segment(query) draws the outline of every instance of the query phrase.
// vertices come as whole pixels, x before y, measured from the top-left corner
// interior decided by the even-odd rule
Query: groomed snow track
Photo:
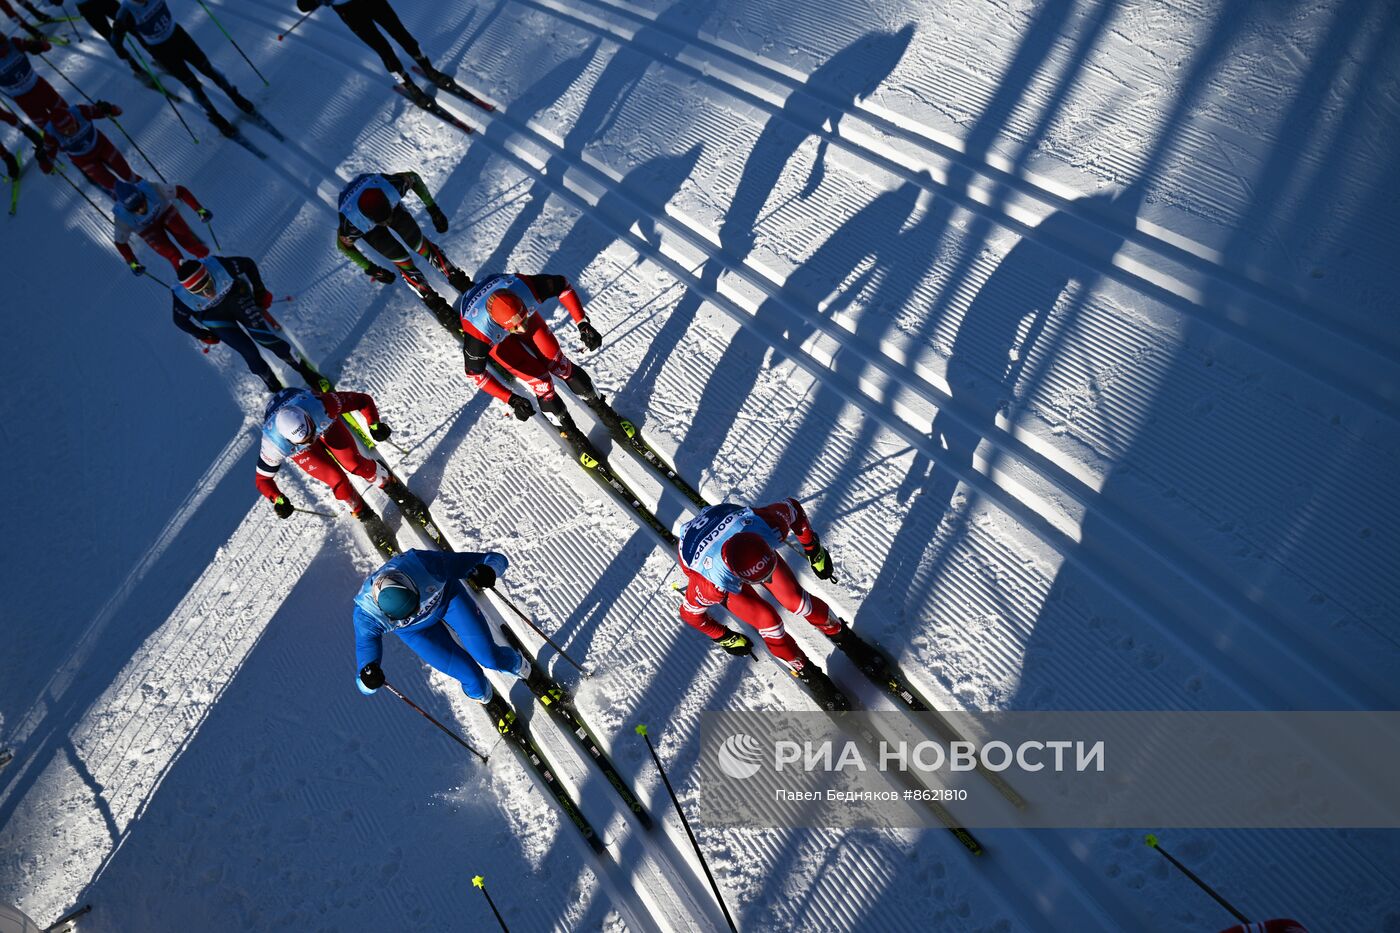
[[[1400,515],[1393,477],[1400,370],[1396,333],[1355,308],[1357,295],[1397,296],[1381,274],[1333,293],[1279,270],[1300,262],[1285,230],[1260,250],[1225,224],[1287,225],[1271,199],[1305,207],[1317,199],[1275,179],[1326,159],[1279,144],[1240,168],[1248,126],[1228,125],[1210,95],[1212,77],[1245,68],[1252,26],[1244,14],[1176,9],[1176,29],[1210,36],[1180,55],[1153,108],[1124,110],[1136,147],[1111,154],[1064,128],[1065,119],[1160,67],[1168,39],[1108,69],[1094,56],[1130,47],[1134,13],[1107,2],[985,12],[978,25],[1014,25],[997,72],[952,49],[945,25],[972,10],[825,9],[831,30],[774,13],[772,28],[792,28],[786,63],[757,30],[762,11],[523,0],[441,14],[397,3],[432,55],[502,110],[488,115],[441,94],[438,100],[480,129],[470,139],[401,104],[372,56],[328,13],[254,56],[277,85],[268,113],[293,141],[256,140],[273,158],[243,161],[236,190],[262,185],[245,210],[221,208],[221,237],[259,260],[278,291],[309,283],[283,315],[290,331],[345,387],[372,391],[408,452],[396,465],[462,547],[495,546],[511,555],[510,591],[597,673],[579,685],[580,706],[665,830],[642,835],[561,735],[547,741],[614,855],[598,864],[513,765],[483,776],[416,731],[387,750],[361,749],[357,734],[417,729],[397,711],[339,698],[324,715],[292,714],[289,725],[332,735],[318,747],[329,763],[348,752],[372,774],[353,844],[471,849],[473,842],[419,829],[431,810],[375,815],[395,760],[435,761],[406,794],[430,795],[458,782],[468,829],[504,819],[520,840],[486,845],[526,876],[492,889],[512,920],[533,928],[713,929],[720,921],[632,725],[648,721],[677,788],[693,800],[698,712],[714,707],[808,708],[811,702],[771,665],[729,664],[675,620],[671,557],[572,467],[538,425],[519,425],[465,390],[456,346],[397,285],[383,291],[344,268],[331,249],[335,193],[360,170],[418,168],[454,223],[441,242],[464,269],[562,272],[581,285],[606,343],[585,355],[566,325],[561,342],[710,498],[804,498],[843,570],[830,600],[948,708],[1393,708],[1400,653],[1390,532]],[[1226,921],[1141,850],[1136,833],[980,833],[989,854],[972,862],[941,832],[708,831],[701,838],[743,929],[1215,929]],[[281,683],[307,651],[349,649],[343,596],[374,559],[350,531],[273,530],[260,502],[171,611],[171,620],[239,618],[245,626],[222,654],[208,652],[199,628],[161,628],[85,712],[71,699],[75,752],[108,809],[109,849],[76,856],[57,848],[1,875],[41,917],[98,894],[160,929],[160,911],[117,886],[162,859],[121,849],[262,634],[316,613],[317,640],[280,635],[267,681]],[[1318,924],[1339,911],[1366,929],[1394,919],[1396,844],[1378,833],[1180,832],[1185,852],[1225,886]],[[1341,3],[1315,13],[1319,47],[1352,50],[1347,66],[1303,76],[1278,133],[1329,112],[1317,83],[1383,68],[1397,19],[1375,4]],[[62,777],[42,760],[8,774],[0,806],[7,847],[69,812]],[[388,861],[374,910],[423,922],[478,909],[468,889],[415,902],[398,887]],[[240,36],[274,34],[292,21],[277,3],[210,4]],[[478,712],[434,674],[409,680],[484,745],[495,739]],[[666,522],[682,519],[686,505],[620,456],[618,466]],[[200,195],[222,175],[203,152],[182,151],[178,171]],[[309,793],[264,803],[262,816],[334,805]],[[260,395],[223,359],[245,425]],[[239,772],[247,776],[299,772],[290,752]],[[1368,181],[1355,169],[1328,181],[1337,204]],[[163,741],[150,738],[148,703],[173,711]],[[343,663],[308,683],[354,693]],[[94,76],[122,74],[109,57],[78,48]],[[392,648],[385,667],[405,680],[416,662]],[[178,131],[169,115],[150,108],[153,139]],[[1373,149],[1343,100],[1336,123]],[[295,495],[332,507],[322,489],[294,482]],[[330,160],[306,141],[330,138],[346,150]],[[828,653],[812,632],[793,630],[812,654]],[[323,895],[320,913],[363,907]],[[116,612],[103,611],[87,629],[101,635]],[[316,702],[290,689],[278,708]],[[837,681],[865,689],[839,660]]]

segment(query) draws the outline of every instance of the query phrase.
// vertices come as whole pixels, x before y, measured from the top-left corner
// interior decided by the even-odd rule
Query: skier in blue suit
[[[374,693],[386,681],[380,665],[383,635],[393,632],[430,666],[460,681],[464,693],[486,706],[495,721],[506,715],[509,707],[497,699],[482,667],[514,675],[531,683],[536,678],[529,662],[518,650],[495,644],[482,612],[462,582],[464,578],[479,589],[490,588],[509,565],[504,555],[494,552],[445,553],[437,551],[411,550],[393,557],[367,577],[355,599],[353,618],[356,635],[357,686],[367,695]]]

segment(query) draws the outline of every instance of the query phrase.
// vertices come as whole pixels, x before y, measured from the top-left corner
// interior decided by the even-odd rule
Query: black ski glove
[[[392,283],[396,277],[393,272],[373,264],[372,264],[364,271],[368,276],[381,283],[386,284]]]
[[[139,276],[143,275],[147,268],[141,263],[134,261],[128,264],[134,275]]]
[[[477,590],[488,589],[494,586],[497,576],[493,568],[487,564],[481,562],[468,573],[466,580]]]
[[[428,211],[430,219],[432,222],[435,230],[439,233],[444,233],[448,231],[449,225],[447,217],[440,207],[435,204]]]
[[[730,631],[714,641],[731,656],[751,656],[753,647],[751,640],[744,635],[736,632]]]
[[[384,674],[378,662],[369,662],[358,672],[360,681],[368,691],[372,692],[380,688],[385,682]]]
[[[287,519],[293,514],[294,508],[292,504],[282,496],[278,496],[273,503],[274,511],[280,519]]]
[[[803,552],[817,577],[822,580],[830,580],[834,572],[834,567],[828,551],[821,543],[819,536],[813,531],[811,543],[802,545]]]
[[[201,207],[196,209],[197,216],[204,222],[207,224],[212,220],[213,212],[207,208]]]
[[[321,0],[297,0],[297,6],[299,11],[303,13],[310,13],[317,9],[322,5]]]
[[[391,428],[379,422],[369,425],[369,432],[373,440],[377,442],[383,442],[388,440],[392,434]]]
[[[601,335],[589,321],[586,319],[579,322],[577,326],[580,340],[585,349],[592,351],[596,350],[601,346],[602,340]]]
[[[524,421],[528,420],[535,415],[535,408],[529,399],[519,394],[512,394],[508,400],[508,403],[512,409],[515,416],[519,421]]]

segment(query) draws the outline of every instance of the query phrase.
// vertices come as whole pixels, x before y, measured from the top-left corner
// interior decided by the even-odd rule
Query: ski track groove
[[[1329,641],[1325,633],[1319,633],[1303,628],[1298,630],[1300,636],[1309,641],[1316,647],[1326,652],[1328,647]],[[1152,521],[1150,514],[1141,512],[1133,517],[1141,527],[1152,527],[1157,523]],[[977,264],[986,270],[989,276],[995,268],[994,262],[984,256],[979,258]],[[1101,317],[1110,326],[1114,328],[1121,326],[1126,327],[1126,323],[1120,325],[1116,317],[1111,314],[1106,314]],[[1136,412],[1140,417],[1148,414],[1148,403],[1143,399],[1143,407]],[[1198,472],[1187,467],[1179,472],[1179,476],[1190,476]],[[1183,545],[1177,543],[1176,553],[1184,557],[1187,552]],[[1318,589],[1328,589],[1325,579],[1312,584]],[[1126,343],[1126,337],[1121,341],[1114,339],[1110,333],[1109,338],[1112,342]],[[1334,576],[1343,569],[1338,566],[1334,568]],[[1262,621],[1255,623],[1265,628]],[[1210,389],[1203,389],[1204,393],[1209,394]],[[1335,554],[1340,553],[1336,550],[1328,552]],[[835,215],[840,216],[841,212],[836,210]],[[1384,489],[1386,485],[1382,484],[1378,489]],[[1077,493],[1071,492],[1083,497],[1084,493]],[[1241,423],[1250,424],[1249,419]],[[995,368],[991,366],[991,371],[995,373]],[[1253,589],[1252,584],[1244,584]],[[1167,462],[1171,463],[1171,458],[1167,458]],[[1066,392],[1071,387],[1066,387]],[[1276,605],[1275,610],[1279,609]]]
[[[881,136],[894,136],[915,147],[941,185],[935,190],[1010,230],[1031,235],[1026,225],[1005,211],[1019,208],[1018,197],[1036,199],[1034,218],[1062,210],[1094,229],[1090,236],[1110,234],[1148,251],[1155,258],[1145,261],[1127,257],[1101,270],[1107,276],[1119,278],[1149,294],[1159,289],[1172,297],[1163,303],[1225,329],[1241,326],[1193,297],[1206,290],[1183,277],[1163,277],[1153,266],[1180,263],[1240,294],[1243,305],[1257,305],[1245,330],[1261,346],[1275,345],[1278,320],[1267,308],[1290,315],[1299,329],[1315,329],[1344,344],[1330,355],[1331,379],[1392,415],[1400,398],[1400,374],[1394,354],[1386,357],[1392,376],[1380,386],[1355,385],[1346,369],[1360,355],[1368,358],[1377,353],[1372,335],[1359,333],[1338,320],[1314,319],[1311,308],[1271,288],[1268,283],[1232,272],[1218,251],[1140,219],[1132,231],[1084,215],[1072,205],[1078,192],[1024,170],[1008,159],[990,152],[975,158],[965,155],[958,142],[876,105],[840,100],[805,85],[801,74],[791,74],[745,49],[740,55],[719,44],[680,33],[669,26],[660,26],[625,4],[594,0],[591,4],[640,24],[625,27],[553,0],[520,1],[607,36],[615,42],[648,47],[658,61],[776,114],[793,93],[809,95],[847,110],[840,134],[823,134],[833,143],[886,170],[916,181],[916,173],[899,162],[900,151],[882,142]],[[1318,343],[1300,340],[1273,351],[1294,368],[1316,377]],[[958,171],[977,173],[981,188],[1001,188],[989,194],[968,184],[961,195],[950,191],[950,175]],[[1188,151],[1205,143],[1202,131],[1188,124],[1176,130],[1183,141],[1175,148]],[[670,50],[637,41],[646,32],[667,33]],[[1221,191],[1220,202],[1239,202],[1227,180],[1213,186]],[[675,45],[696,47],[712,54],[695,56],[675,53]],[[870,124],[870,129],[855,135],[847,127],[858,118]],[[759,72],[758,78],[735,77],[733,67]],[[1073,243],[1052,246],[1074,259]],[[717,64],[717,57],[738,65],[729,68]],[[1203,161],[1206,175],[1219,171]],[[935,159],[949,163],[947,169],[931,162]],[[1242,316],[1238,307],[1230,317]]]
[[[1013,514],[1020,514],[1029,526],[1034,527],[1036,523],[1035,521],[1030,521],[1031,516],[1026,513],[1028,508],[1034,511],[1034,507],[1022,507],[1006,501],[1005,496],[1001,496],[1004,505],[1008,506]],[[980,478],[974,484],[978,486],[981,491],[988,492],[997,498],[998,494],[988,481],[985,481]],[[1242,603],[1238,600],[1234,600],[1230,608],[1234,614],[1243,612],[1249,614],[1250,610],[1247,604]],[[1199,639],[1196,646],[1198,651],[1202,651],[1208,654],[1215,653],[1209,642],[1203,639]],[[1258,628],[1261,638],[1272,638],[1268,633],[1268,627],[1261,622],[1256,620],[1253,624]],[[727,302],[721,301],[720,303],[722,307],[727,306],[727,309],[734,313],[743,314],[752,313],[742,310],[738,310],[734,305]],[[1197,577],[1196,583],[1207,585],[1210,590],[1218,590],[1218,585],[1211,586],[1208,582],[1211,578],[1202,576]],[[1226,599],[1228,605],[1230,598],[1228,594],[1213,593],[1211,597],[1214,600]],[[1289,663],[1307,665],[1308,659],[1295,657]],[[1261,676],[1258,682],[1261,687],[1265,681],[1262,676],[1263,666],[1259,665]],[[793,352],[789,351],[789,356],[801,356],[805,355],[801,351]],[[1107,578],[1113,576],[1110,572],[1100,571],[1100,576]],[[619,235],[625,237],[631,236],[624,231],[614,229]],[[1042,528],[1040,534],[1056,534],[1046,529]],[[1102,516],[1107,514],[1107,510],[1101,508],[1098,513]],[[577,192],[570,191],[566,192],[576,197],[580,197]],[[819,364],[813,364],[816,370],[820,371],[821,368]],[[963,476],[964,481],[971,481],[971,477]],[[582,195],[585,199],[585,203],[588,203],[588,195]],[[1070,550],[1069,545],[1062,545],[1066,550]],[[932,449],[927,449],[928,454],[933,455]],[[1278,650],[1282,647],[1276,644],[1274,650]],[[515,153],[509,153],[514,157],[519,158]],[[670,264],[673,271],[675,271],[674,264]],[[485,141],[489,138],[489,134],[482,140]],[[910,441],[914,441],[914,437],[910,437]],[[525,164],[529,164],[528,158]],[[713,301],[715,296],[711,296]],[[1199,618],[1195,620],[1199,623]],[[1205,632],[1201,632],[1203,637]],[[1287,648],[1282,649],[1287,652]],[[1162,605],[1158,608],[1164,608]],[[927,444],[923,445],[927,448]],[[636,244],[634,241],[634,248]]]

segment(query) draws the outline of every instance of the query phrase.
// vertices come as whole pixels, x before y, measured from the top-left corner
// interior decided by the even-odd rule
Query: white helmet
[[[274,427],[288,441],[299,446],[308,444],[315,439],[316,433],[314,420],[310,414],[299,407],[289,405],[278,410],[274,418]]]

